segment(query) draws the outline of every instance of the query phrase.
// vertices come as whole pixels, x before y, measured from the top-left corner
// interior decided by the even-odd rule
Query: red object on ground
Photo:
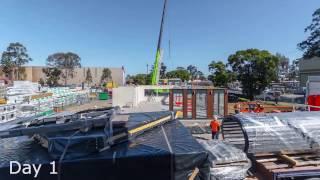
[[[316,106],[320,106],[320,95],[311,95],[307,97],[308,101],[308,105]],[[310,107],[310,111],[320,111],[320,108]]]

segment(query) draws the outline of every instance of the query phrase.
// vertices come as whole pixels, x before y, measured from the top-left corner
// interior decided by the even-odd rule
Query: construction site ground
[[[149,102],[147,103],[142,103],[138,106],[134,108],[132,107],[123,107],[122,110],[123,115],[118,116],[115,120],[119,118],[122,120],[127,119],[125,113],[144,112],[159,111],[168,110],[168,107],[155,102]],[[89,109],[101,108],[106,107],[112,107],[112,100],[98,100],[94,99],[88,103],[64,108],[64,111],[75,112],[84,110]],[[273,102],[261,102],[259,103],[265,107],[265,112],[271,112],[274,110],[292,110],[292,108],[295,104],[279,102],[277,105]],[[203,130],[209,127],[211,119],[206,119],[188,120],[190,119],[185,120],[181,119],[180,121],[188,128],[191,130],[193,126],[196,126]],[[201,134],[192,134],[197,139],[204,140],[208,140],[212,138],[211,135],[212,134],[205,133]],[[254,180],[263,179],[261,174],[254,173],[250,175],[245,179],[249,180]],[[234,107],[235,103],[228,103],[228,110],[229,114],[234,114]],[[222,140],[223,138],[220,132],[219,139]],[[243,107],[246,108],[244,104]]]
[[[83,104],[79,105],[72,106],[64,108],[64,111],[74,112],[83,111],[83,110],[99,108],[110,107],[112,106],[112,101],[110,100],[99,100],[93,99],[95,100],[92,100],[88,103]]]

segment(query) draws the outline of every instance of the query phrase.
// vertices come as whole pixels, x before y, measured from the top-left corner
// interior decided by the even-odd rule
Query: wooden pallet
[[[265,154],[255,155],[254,159],[258,173],[267,179],[280,179],[286,177],[292,178],[297,177],[306,177],[320,175],[320,155],[312,152],[306,152],[304,153],[290,153],[268,154],[270,155]]]

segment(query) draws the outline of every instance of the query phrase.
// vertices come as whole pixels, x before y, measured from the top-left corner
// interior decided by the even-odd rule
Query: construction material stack
[[[291,113],[269,113],[265,114],[247,113],[234,115],[228,118],[226,126],[230,122],[237,122],[243,134],[245,150],[253,161],[256,168],[257,172],[267,179],[296,178],[320,177],[320,169],[318,166],[320,163],[319,149],[320,135],[320,112],[293,112]],[[226,140],[230,139],[233,143],[233,139],[229,131],[223,131]]]
[[[241,179],[246,179],[248,169],[251,167],[251,163],[244,152],[235,147],[227,142],[218,140],[208,140],[210,141],[199,140],[200,144],[209,152],[209,159],[211,167],[210,168],[210,172],[211,180],[220,180]]]
[[[37,178],[51,180],[62,179],[75,179],[79,180],[86,179],[128,179],[128,177],[135,179],[188,179],[190,176],[206,180],[210,178],[208,156],[207,152],[191,135],[188,130],[178,121],[174,119],[172,112],[165,111],[160,112],[117,114],[118,110],[109,109],[111,110],[93,110],[80,112],[76,114],[66,114],[49,118],[39,119],[30,123],[31,125],[25,128],[18,127],[5,131],[0,131],[0,137],[9,139],[0,139],[0,177],[7,180],[18,179],[34,179],[33,176],[18,174],[13,176],[8,173],[9,169],[10,161],[14,160],[23,163],[33,163],[42,164],[42,168]],[[49,175],[52,168],[51,161],[55,161],[59,167],[57,175]],[[38,141],[36,141],[21,135],[27,135],[32,136]],[[37,142],[41,142],[42,146],[38,146]],[[116,113],[108,113],[112,111]]]

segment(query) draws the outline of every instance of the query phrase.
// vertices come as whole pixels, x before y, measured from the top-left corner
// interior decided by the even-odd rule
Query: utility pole
[[[149,65],[147,63],[147,75],[149,72]]]

